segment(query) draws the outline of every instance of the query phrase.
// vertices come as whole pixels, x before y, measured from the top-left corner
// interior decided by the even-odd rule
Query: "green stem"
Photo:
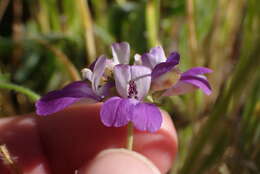
[[[130,121],[130,123],[128,123],[128,129],[127,142],[126,146],[128,150],[132,150],[133,148],[133,125]]]
[[[39,95],[27,88],[17,85],[6,82],[0,82],[0,88],[6,89],[13,90],[17,92],[21,93],[29,97],[31,99],[29,100],[35,101],[39,99],[40,97]]]

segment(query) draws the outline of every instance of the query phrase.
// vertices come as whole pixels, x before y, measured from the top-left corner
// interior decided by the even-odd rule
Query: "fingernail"
[[[159,170],[158,169],[152,162],[142,155],[133,151],[128,150],[124,149],[109,149],[103,151],[99,153],[95,159],[87,166],[85,166],[79,170],[79,174],[138,174],[160,174]]]

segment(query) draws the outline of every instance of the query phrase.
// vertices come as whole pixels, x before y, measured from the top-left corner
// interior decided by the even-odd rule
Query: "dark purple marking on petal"
[[[141,131],[144,131],[155,132],[160,129],[162,122],[162,116],[160,111],[154,104],[144,103],[139,103],[135,106],[134,107],[133,116],[131,120],[133,123],[135,128]]]
[[[195,67],[193,68],[192,68],[183,73],[182,72],[182,76],[187,76],[185,75],[194,76],[204,74],[210,73],[213,71],[211,69],[203,67]]]
[[[126,99],[118,97],[112,97],[104,103],[101,109],[100,114],[102,123],[106,126],[111,127],[120,127],[124,126],[132,119],[133,113],[135,106],[139,101],[138,101],[134,99]]]
[[[188,83],[196,87],[201,89],[206,95],[210,95],[212,92],[211,86],[210,85],[206,78],[207,77],[201,76],[203,77],[197,76],[191,76],[185,75],[180,78],[180,81],[183,82]]]
[[[70,105],[75,102],[76,102],[82,98],[86,98],[91,99],[95,101],[99,101],[100,99],[99,97],[95,95],[95,94],[86,82],[82,81],[78,81],[70,84],[64,87],[63,89],[54,91],[48,93],[37,101],[36,104],[36,113],[39,115],[48,115],[59,111]]]

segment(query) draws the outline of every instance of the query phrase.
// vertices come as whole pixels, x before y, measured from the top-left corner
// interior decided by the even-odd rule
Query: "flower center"
[[[128,98],[133,98],[137,99],[138,98],[137,95],[138,94],[136,85],[134,81],[132,79],[129,83],[128,96]]]

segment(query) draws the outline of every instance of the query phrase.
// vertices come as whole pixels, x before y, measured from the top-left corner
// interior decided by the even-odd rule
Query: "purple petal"
[[[165,62],[166,61],[166,57],[163,49],[161,46],[156,46],[158,47],[155,47],[150,50],[150,54],[151,54],[156,57],[156,58],[158,61],[159,62]]]
[[[121,64],[120,65],[116,65],[114,69],[114,75],[116,88],[121,97],[127,98],[128,96],[128,90],[129,82],[131,79],[131,69],[129,65],[125,65]]]
[[[125,99],[118,97],[112,97],[104,103],[101,109],[100,116],[101,114],[101,120],[104,125],[109,127],[113,126],[114,127],[120,127],[125,125],[131,120],[135,106],[138,102],[137,100],[133,99]]]
[[[157,80],[153,80],[152,83],[151,87],[153,91],[159,91],[171,88],[173,86],[180,80],[181,74],[181,73],[178,68],[174,67],[176,68],[174,68],[170,71],[166,73],[163,74],[157,78],[155,79]]]
[[[143,65],[152,69],[158,64],[158,63],[152,54],[148,53],[146,53],[141,56],[142,65]]]
[[[155,67],[152,72],[152,80],[153,80],[166,73],[170,71],[178,64],[179,64],[179,59],[180,57],[178,53],[177,52],[173,52],[169,57],[166,62],[161,63],[155,66]]]
[[[189,75],[190,76],[194,76],[204,74],[210,73],[213,71],[211,69],[203,67],[196,67],[192,68],[181,74],[184,76]]]
[[[180,95],[182,94],[191,92],[198,88],[200,88],[206,95],[210,95],[212,92],[210,85],[206,78],[207,77],[195,76],[182,76],[179,82],[171,88],[164,92],[163,96],[169,96]]]
[[[113,82],[109,82],[111,81],[107,82],[102,86],[101,86],[99,90],[100,96],[102,98],[106,97],[110,95],[110,89],[114,87],[115,85],[115,83]]]
[[[212,91],[210,85],[205,76],[199,77],[201,76],[188,76],[184,75],[186,76],[182,76],[180,80],[180,81],[191,84],[192,85],[196,86],[196,87],[201,89],[206,95],[210,95]]]
[[[122,42],[120,43],[116,43],[112,44],[112,49],[113,59],[116,64],[128,64],[130,59],[130,47],[128,43],[126,42]]]
[[[158,64],[162,62],[165,62],[166,60],[166,58],[163,50],[162,47],[158,46],[159,47],[155,47],[151,49],[149,53],[147,53],[143,54],[141,58],[142,62],[143,65],[148,67],[152,69]]]
[[[36,102],[36,113],[39,115],[48,115],[61,110],[75,102],[76,102],[82,98],[88,98],[97,101],[100,99],[94,94],[92,90],[86,82],[82,81],[78,81],[73,83],[72,83],[63,88],[63,89],[50,92],[44,96]]]
[[[96,63],[97,59],[89,65],[89,68],[92,72]]]
[[[103,55],[99,57],[96,62],[93,70],[92,81],[92,87],[96,92],[97,94],[98,92],[98,90],[101,78],[103,75],[105,70],[106,62],[106,57]]]
[[[144,131],[154,132],[160,129],[162,122],[162,117],[161,113],[157,107],[155,105],[146,103],[140,103],[135,106],[134,105],[133,117],[131,121],[132,121],[136,129],[143,131]]]
[[[134,65],[136,66],[131,66],[131,81],[132,79],[135,83],[136,84],[137,96],[139,100],[142,100],[144,96],[146,96],[149,91],[151,83],[151,69],[148,68],[144,66],[138,65]]]
[[[180,57],[179,53],[175,52],[172,52],[168,58],[167,58],[166,62],[171,62],[176,65],[179,64],[180,58]]]

